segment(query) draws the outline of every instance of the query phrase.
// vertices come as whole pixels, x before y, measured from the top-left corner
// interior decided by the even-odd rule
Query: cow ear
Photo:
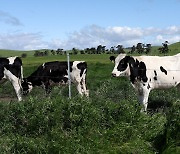
[[[111,61],[111,62],[115,63],[115,58],[117,57],[113,56],[109,56],[111,57],[109,58]]]

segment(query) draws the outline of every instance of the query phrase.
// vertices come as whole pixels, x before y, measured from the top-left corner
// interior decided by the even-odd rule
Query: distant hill
[[[178,42],[168,45],[169,50],[170,48],[169,55],[174,55],[178,53],[180,53],[180,42]],[[159,48],[163,46],[152,46],[152,55],[158,55],[159,53],[158,47]]]
[[[4,57],[15,56],[20,56],[20,58],[23,53],[27,54],[28,57],[32,57],[33,56],[35,51],[37,51],[37,50],[23,51],[18,50],[14,50],[0,49],[0,57]],[[180,53],[180,42],[177,42],[168,46],[170,50],[169,53],[169,55],[173,55],[179,53]],[[159,51],[158,48],[163,47],[161,46],[152,46],[151,55],[159,55]],[[40,49],[42,50],[38,50],[39,51],[44,51],[49,49]],[[126,52],[126,50],[128,51],[131,49],[125,49]],[[50,52],[50,49],[49,50]]]
[[[28,57],[32,57],[34,54],[36,50],[23,51],[19,50],[12,50],[4,49],[0,49],[0,57],[6,57],[13,56],[17,56],[21,57],[21,55],[25,53],[25,55],[26,53]],[[38,50],[40,51],[44,51],[46,49],[40,49],[42,50]]]
[[[173,54],[180,53],[180,42],[179,42],[169,45],[169,49],[172,51],[169,51]]]

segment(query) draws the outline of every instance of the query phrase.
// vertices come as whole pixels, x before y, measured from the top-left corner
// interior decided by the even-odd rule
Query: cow
[[[0,61],[0,83],[4,83],[4,82],[9,80],[13,86],[17,96],[19,102],[20,101],[22,100],[21,91],[21,84],[23,77],[23,73],[22,60],[18,57],[14,57],[2,58],[1,56]]]
[[[115,63],[114,70],[113,68],[112,75],[113,77],[117,77],[124,76],[129,78],[132,85],[134,87],[138,94],[139,101],[142,105],[143,107],[141,111],[143,111],[147,112],[148,100],[149,94],[151,90],[156,89],[164,89],[174,87],[178,87],[179,91],[180,89],[180,53],[173,56],[166,56],[162,57],[158,56],[131,56],[124,54],[120,54],[116,57],[112,56],[110,58],[111,61]]]
[[[55,85],[59,86],[68,84],[68,64],[67,62],[59,61],[54,61],[50,62],[47,62],[39,66],[31,75],[26,78],[23,79],[22,84],[23,94],[25,95],[32,91],[33,87],[37,86],[41,86],[45,89],[46,93],[50,93],[51,89],[52,86]],[[70,74],[71,82],[75,84],[77,88],[79,94],[82,96],[84,95],[87,96],[89,95],[89,90],[87,90],[86,85],[87,64],[85,61],[84,61],[72,61],[74,62],[70,62]]]

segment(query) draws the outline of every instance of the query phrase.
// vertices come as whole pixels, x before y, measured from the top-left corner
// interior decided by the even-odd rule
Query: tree
[[[144,52],[144,44],[140,43],[138,43],[136,47],[138,53],[141,54]]]
[[[102,50],[102,45],[98,45],[97,48],[96,52],[97,54],[101,54]]]
[[[112,46],[110,49],[111,54],[112,53],[115,53],[115,47]]]
[[[84,50],[80,50],[80,54],[85,54],[85,51]]]
[[[44,51],[44,56],[48,56],[49,55],[49,51],[47,50]]]
[[[168,45],[168,41],[164,41],[166,42],[162,43],[163,46],[162,47],[158,49],[160,53],[167,54],[169,51]]]
[[[54,55],[55,55],[55,51],[53,50],[51,50],[51,54]]]
[[[40,51],[36,50],[34,54],[35,58],[36,57],[40,55]]]
[[[145,53],[147,54],[151,52],[151,47],[152,49],[151,44],[146,44],[146,46],[145,51],[146,49]]]
[[[123,48],[123,45],[117,45],[116,49],[117,47],[117,52],[118,54],[122,53],[126,53],[125,52]]]
[[[72,53],[76,55],[77,53],[78,55],[78,50],[76,48],[72,48]]]
[[[106,46],[102,46],[102,53],[105,53],[106,49],[105,50]]]
[[[93,54],[97,53],[96,52],[96,48],[92,47],[90,49],[90,53]]]
[[[136,49],[135,45],[134,45],[131,47],[130,54],[134,53]]]
[[[27,56],[26,52],[25,54],[24,52],[21,56],[21,58],[26,58]]]
[[[59,47],[56,51],[57,56],[58,55],[62,55],[63,53],[63,49],[59,49]]]

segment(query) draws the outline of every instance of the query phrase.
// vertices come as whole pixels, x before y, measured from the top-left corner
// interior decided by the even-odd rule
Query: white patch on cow
[[[80,95],[84,95],[83,94],[87,96],[89,96],[89,92],[86,88],[86,71],[85,69],[83,73],[81,77],[80,75],[81,71],[82,70],[78,69],[77,65],[80,63],[84,63],[84,61],[74,61],[72,67],[72,72],[70,72],[71,80],[72,82],[76,84],[77,88],[78,91]]]
[[[30,82],[28,82],[28,92],[31,92],[33,88],[32,83]]]
[[[14,75],[8,70],[5,68],[4,69],[4,79],[5,79],[9,80],[12,84],[13,86],[19,101],[23,100],[22,99],[21,94],[21,82],[19,78],[18,78]]]
[[[64,75],[65,78],[68,78],[68,75]]]
[[[42,64],[43,70],[45,67],[45,63]]]
[[[9,60],[9,64],[13,64],[14,62],[14,60],[18,57],[8,57],[7,59]]]

